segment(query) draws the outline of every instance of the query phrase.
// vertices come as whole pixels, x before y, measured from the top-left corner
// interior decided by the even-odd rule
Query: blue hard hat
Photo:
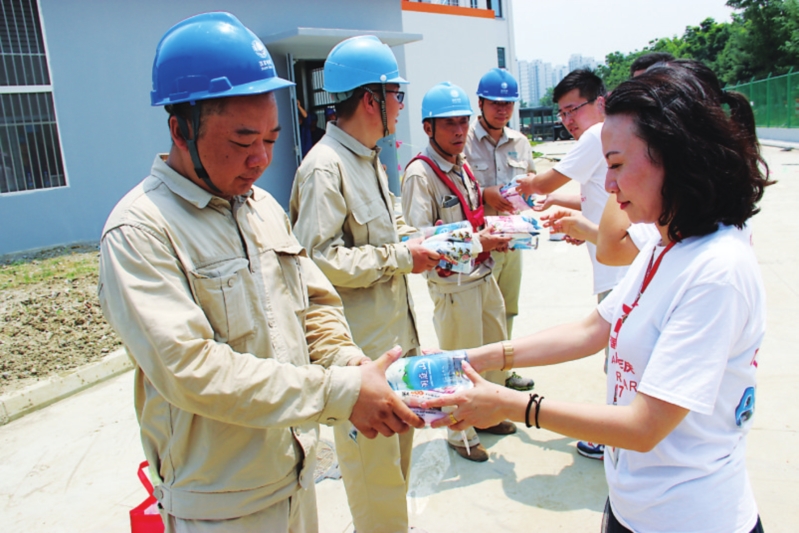
[[[406,80],[400,76],[397,61],[389,46],[383,43],[376,37],[372,35],[366,35],[349,38],[339,43],[330,52],[324,64],[324,89],[331,93],[345,93],[362,86],[375,83],[386,84],[392,83],[399,84],[408,84]]]
[[[210,12],[190,17],[169,29],[158,44],[153,67],[153,89],[151,93],[151,104],[155,106],[225,97],[259,94],[294,85],[293,83],[277,76],[270,54],[261,40],[232,14],[224,12]]]
[[[506,70],[497,68],[493,68],[481,78],[478,86],[477,95],[482,98],[495,101],[509,101],[514,102],[519,100],[519,92],[518,83],[514,76]]]
[[[422,102],[422,120],[430,118],[437,118],[461,116],[470,116],[474,113],[471,107],[469,98],[464,90],[458,86],[448,82],[442,82],[431,88],[425,95]]]

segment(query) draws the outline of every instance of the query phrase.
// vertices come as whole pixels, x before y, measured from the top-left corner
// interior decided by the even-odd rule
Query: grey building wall
[[[178,21],[198,13],[215,10],[230,11],[261,38],[299,27],[337,28],[370,31],[402,31],[401,0],[349,0],[343,3],[324,0],[135,0],[39,0],[41,19],[45,35],[59,130],[69,187],[0,195],[0,254],[98,239],[105,219],[117,201],[147,174],[156,154],[169,151],[170,143],[164,109],[150,107],[151,69],[157,43],[166,30]],[[258,183],[286,206],[296,165],[289,112],[293,114],[287,89],[277,93],[283,131],[275,148],[275,158]],[[286,77],[287,63],[285,55],[272,53],[280,76]],[[404,69],[402,54],[398,54],[402,73]]]
[[[762,142],[765,141],[777,141],[795,143],[799,143],[799,128],[774,128],[756,127],[758,139]]]

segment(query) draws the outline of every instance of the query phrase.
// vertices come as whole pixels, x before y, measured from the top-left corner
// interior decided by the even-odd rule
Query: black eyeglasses
[[[581,108],[595,101],[597,99],[595,98],[591,99],[578,105],[568,110],[558,110],[557,116],[562,120],[566,119],[572,116]]]
[[[398,103],[402,104],[405,96],[405,92],[397,90],[393,90],[385,89],[385,93],[390,93],[394,94],[396,99]],[[375,98],[377,94],[367,87],[363,88],[368,92]]]

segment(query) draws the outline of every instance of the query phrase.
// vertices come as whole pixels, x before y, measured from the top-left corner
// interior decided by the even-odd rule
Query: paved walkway
[[[127,512],[146,497],[134,473],[142,455],[132,403],[132,372],[128,372],[74,396],[0,427],[0,531],[7,532],[129,532]],[[425,430],[416,432],[412,481],[409,502],[413,524],[434,533],[507,532],[599,532],[601,512],[607,493],[601,462],[576,456],[573,441],[547,431],[521,428],[515,436],[482,438],[492,458],[487,463],[475,464],[462,460],[446,449],[443,430]],[[764,524],[768,533],[795,532],[799,523],[799,469],[794,453],[798,450],[799,360],[795,355],[799,339],[799,253],[797,211],[799,204],[799,152],[763,149],[778,184],[768,190],[761,213],[753,221],[755,243],[768,294],[769,329],[760,356],[757,412],[748,445],[748,468]],[[539,250],[525,252],[524,297],[514,333],[515,337],[586,315],[593,307],[589,263],[584,248],[543,240]],[[599,403],[605,398],[601,355],[556,367],[520,371],[536,379],[536,392],[553,398]],[[322,533],[349,533],[353,529],[341,480],[323,480],[317,485]],[[436,345],[431,323],[432,306],[422,279],[413,275],[412,286],[424,346]],[[552,143],[541,147],[554,156],[562,155],[571,143]],[[323,427],[323,438],[332,441],[332,430]]]

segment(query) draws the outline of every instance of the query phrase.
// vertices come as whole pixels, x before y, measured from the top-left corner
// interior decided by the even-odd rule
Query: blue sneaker
[[[604,460],[604,452],[605,444],[597,444],[587,441],[578,441],[576,446],[577,450],[577,453],[585,457],[600,460]]]

